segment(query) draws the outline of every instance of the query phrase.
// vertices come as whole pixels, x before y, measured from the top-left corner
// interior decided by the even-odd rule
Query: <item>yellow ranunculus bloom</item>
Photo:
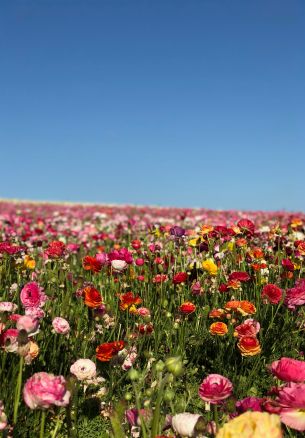
[[[33,269],[31,270],[35,269],[36,264],[34,258],[33,260],[30,256],[26,255],[24,258],[24,266],[28,269]]]
[[[202,262],[202,268],[206,271],[211,275],[216,275],[217,273],[218,268],[213,259],[208,259]]]
[[[282,434],[280,418],[278,415],[272,414],[265,412],[254,412],[248,411],[233,419],[224,425],[219,431],[216,436],[216,438],[275,438],[281,438]]]
[[[227,247],[229,251],[233,251],[235,244],[233,241],[231,241],[227,243]]]

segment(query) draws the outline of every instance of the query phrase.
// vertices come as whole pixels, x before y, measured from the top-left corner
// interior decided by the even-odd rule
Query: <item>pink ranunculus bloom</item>
[[[27,307],[25,310],[25,315],[31,316],[38,319],[43,319],[45,315],[45,313],[42,308],[36,307]]]
[[[0,313],[3,312],[13,312],[17,309],[17,305],[11,302],[6,302],[2,301],[4,302],[0,302]]]
[[[26,308],[29,307],[42,307],[45,303],[47,299],[47,296],[43,293],[42,289],[38,284],[37,282],[30,282],[25,285],[21,291],[20,297],[22,305]]]
[[[212,404],[216,404],[221,401],[229,397],[232,393],[233,386],[230,380],[223,376],[218,374],[210,374],[204,379],[199,388],[199,395],[201,399]]]
[[[236,404],[236,408],[239,413],[242,413],[248,411],[255,411],[262,412],[262,407],[261,407],[263,400],[262,398],[256,397],[247,397],[245,398],[237,401]]]
[[[279,379],[286,382],[305,382],[305,361],[302,361],[286,357],[282,357],[280,360],[274,361],[271,365],[270,369],[273,375],[275,375]]]
[[[136,265],[139,266],[143,266],[144,262],[144,259],[142,258],[137,258],[135,261]]]
[[[97,253],[95,257],[98,262],[102,265],[106,265],[104,264],[108,263],[108,255],[105,253]]]
[[[150,314],[150,310],[148,308],[144,307],[141,307],[137,309],[137,314],[141,316],[142,317],[148,317],[152,314]]]
[[[305,431],[305,413],[304,409],[286,408],[282,408],[279,413],[281,421],[287,426],[293,429],[300,431],[300,432]]]
[[[235,335],[239,338],[243,337],[244,336],[256,336],[260,329],[260,325],[258,321],[255,320],[250,318],[251,319],[246,319],[243,323],[235,327]]]
[[[305,383],[298,383],[290,382],[279,390],[277,401],[282,407],[293,408],[297,408],[305,410]]]
[[[137,348],[134,346],[127,351],[127,354],[124,361],[122,365],[122,369],[125,371],[129,370],[133,365],[136,360],[137,356]]]
[[[17,320],[16,327],[20,332],[20,330],[24,330],[26,331],[28,335],[32,335],[32,336],[38,333],[39,329],[39,320],[30,316],[24,315]]]
[[[299,279],[298,281],[297,279],[295,286],[292,288],[287,290],[285,298],[284,303],[289,309],[294,310],[298,306],[304,305],[305,303],[305,279]]]
[[[30,409],[49,409],[52,405],[61,406],[67,406],[69,403],[71,393],[66,389],[66,382],[63,376],[54,376],[53,374],[49,374],[45,372],[38,372],[28,379],[23,388],[23,397],[26,404]]]
[[[133,257],[131,252],[129,252],[127,248],[122,248],[119,250],[115,250],[109,253],[108,256],[108,257],[111,263],[114,260],[122,260],[126,262],[127,264],[131,264],[133,261]]]
[[[18,348],[18,342],[17,338],[18,338],[19,331],[16,329],[11,328],[1,333],[0,338],[0,346],[7,352],[16,352]]]
[[[52,324],[54,331],[58,334],[68,334],[70,330],[70,326],[68,321],[65,319],[61,317],[55,317],[52,322]]]
[[[141,425],[141,421],[140,416],[140,414],[145,422],[149,421],[152,417],[152,413],[151,410],[147,409],[141,409],[139,410],[135,408],[131,409],[129,409],[125,411],[125,415],[128,422],[131,426],[139,426]]]

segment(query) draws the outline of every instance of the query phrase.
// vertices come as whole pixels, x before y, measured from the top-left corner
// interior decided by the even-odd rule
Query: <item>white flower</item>
[[[196,435],[195,427],[198,421],[201,416],[198,414],[194,414],[185,412],[173,416],[172,419],[172,426],[175,432],[176,433],[184,437],[195,437]]]
[[[94,362],[89,359],[79,359],[73,364],[72,364],[70,368],[70,372],[76,376],[78,380],[82,381],[87,380],[89,380],[95,377],[96,373],[96,366]]]
[[[111,263],[111,265],[114,270],[119,272],[124,270],[126,268],[127,264],[127,262],[123,260],[112,260]]]

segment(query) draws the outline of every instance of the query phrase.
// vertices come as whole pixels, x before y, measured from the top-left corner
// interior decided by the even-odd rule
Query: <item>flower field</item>
[[[177,437],[256,438],[303,437],[305,432],[305,214],[226,211],[146,207],[15,203],[2,201],[0,205],[0,430],[5,437],[93,437],[136,438]]]

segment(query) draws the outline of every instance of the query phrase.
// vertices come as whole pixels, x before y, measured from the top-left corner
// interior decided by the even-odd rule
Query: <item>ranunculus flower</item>
[[[255,230],[255,226],[253,222],[251,220],[247,219],[241,219],[237,224],[238,228],[244,233],[251,236],[252,235],[253,235]]]
[[[194,437],[196,433],[195,429],[196,425],[197,424],[199,419],[202,419],[202,416],[199,414],[194,414],[186,412],[185,412],[174,415],[172,418],[172,427],[177,434],[184,437]]]
[[[4,302],[0,302],[0,313],[2,312],[6,312],[10,313],[15,311],[17,309],[17,305],[11,302],[6,302],[2,301]]]
[[[299,279],[298,281],[297,279],[295,286],[292,288],[287,290],[285,298],[284,303],[289,309],[294,310],[298,306],[304,305],[305,303],[305,279]]]
[[[269,414],[265,412],[246,412],[224,424],[216,435],[216,438],[278,438],[282,438],[282,433],[280,419],[278,415],[273,414]]]
[[[305,383],[300,383],[290,382],[279,389],[278,399],[277,400],[280,405],[286,407],[290,408],[294,408],[305,409]]]
[[[83,259],[82,264],[84,269],[88,271],[93,271],[91,272],[97,273],[101,271],[102,265],[100,261],[95,257],[89,256],[85,256]]]
[[[127,266],[127,262],[124,260],[112,260],[111,263],[112,268],[116,271],[119,272],[123,271]]]
[[[26,404],[30,409],[49,409],[52,405],[59,406],[66,406],[69,404],[70,394],[66,387],[66,382],[63,376],[54,376],[53,374],[49,374],[45,372],[38,372],[28,379],[25,384],[23,390],[23,397]]]
[[[229,379],[221,375],[217,374],[210,374],[204,379],[199,388],[199,395],[201,399],[212,404],[216,404],[221,401],[227,398],[232,394],[233,386]]]
[[[246,272],[242,272],[234,271],[236,272],[232,272],[229,276],[229,280],[237,280],[241,282],[246,282],[250,280],[250,277],[248,273]]]
[[[272,304],[279,304],[282,298],[282,290],[277,286],[273,284],[268,284],[263,287],[263,288],[261,296],[264,299],[268,302]]]
[[[19,331],[16,329],[11,328],[1,333],[0,338],[0,346],[7,352],[16,352],[18,348],[18,337]]]
[[[240,351],[242,356],[253,356],[258,354],[262,351],[261,350],[260,344],[258,340],[255,336],[242,336],[239,340],[237,346]]]
[[[89,359],[79,359],[71,365],[70,370],[71,373],[76,376],[76,377],[79,381],[83,381],[90,380],[96,376],[96,366],[94,362]]]
[[[171,228],[170,229],[170,234],[173,236],[180,238],[185,235],[185,229],[179,226],[175,226]]]
[[[135,408],[131,409],[129,409],[125,411],[125,415],[128,422],[131,426],[141,426],[141,416],[146,424],[147,423],[152,420],[152,411],[148,409],[141,409],[139,410]]]
[[[255,314],[256,312],[256,308],[253,303],[250,302],[246,300],[242,300],[241,302],[240,300],[240,304],[237,310],[239,310],[237,311],[243,315],[243,316]]]
[[[38,333],[39,321],[39,320],[30,316],[24,315],[19,318],[16,324],[16,328],[20,331],[21,330],[25,330],[28,334],[33,336],[33,335]]]
[[[48,247],[44,252],[44,253],[47,257],[54,258],[58,258],[63,256],[66,248],[64,243],[60,241],[54,241],[49,243]]]
[[[173,278],[173,282],[174,284],[178,284],[185,283],[187,281],[188,277],[187,273],[185,272],[180,272],[176,274],[175,274]]]
[[[214,322],[216,323],[212,323],[209,329],[209,332],[213,335],[218,335],[223,336],[228,333],[228,328],[226,324],[222,322]]]
[[[47,297],[43,292],[41,287],[35,282],[30,282],[25,285],[21,291],[20,295],[20,299],[22,304],[24,308],[33,307],[43,307],[47,299]]]
[[[179,311],[184,314],[190,314],[196,311],[196,305],[191,302],[185,302],[179,306]]]
[[[283,259],[281,265],[282,263],[283,268],[288,271],[293,272],[294,270],[294,265],[291,261],[290,259]]]
[[[132,367],[136,360],[137,356],[137,350],[136,346],[132,346],[129,350],[121,350],[118,354],[118,356],[120,356],[122,352],[122,355],[124,358],[123,364],[122,365],[122,369],[125,371],[129,370]]]
[[[140,304],[141,304],[142,300],[139,296],[134,296],[134,295],[131,291],[123,294],[121,294],[119,295],[120,305],[120,309],[123,310],[130,309],[128,310],[134,311],[136,306]]]
[[[262,412],[262,407],[261,407],[263,400],[262,398],[254,397],[247,397],[245,398],[237,401],[235,405],[238,412],[242,413],[248,411],[253,411]]]
[[[217,274],[218,268],[213,259],[207,259],[202,262],[202,268],[206,271],[211,275],[214,276]]]
[[[111,262],[115,260],[119,260],[124,261],[128,264],[131,264],[133,261],[133,257],[131,252],[129,252],[127,248],[122,248],[119,250],[115,250],[109,253],[108,256],[109,261]]]
[[[273,375],[274,375],[279,379],[283,381],[290,382],[305,382],[305,361],[302,361],[286,357],[282,357],[280,360],[274,361],[271,365],[270,369]]]
[[[65,319],[61,317],[55,317],[52,322],[52,324],[54,331],[58,334],[68,334],[70,330],[70,326],[68,321]]]
[[[113,342],[106,343],[99,345],[96,349],[96,358],[101,361],[104,362],[109,362],[113,356],[114,356],[120,351],[124,348],[124,341],[115,341]]]
[[[97,253],[95,257],[97,261],[101,264],[101,266],[105,265],[108,261],[108,255],[106,253],[102,252],[103,253]]]
[[[83,289],[84,301],[84,302],[88,307],[92,308],[96,308],[99,307],[102,303],[102,297],[99,291],[93,287],[92,286],[88,286]]]
[[[241,324],[235,327],[234,337],[235,336],[239,337],[240,338],[244,336],[256,336],[260,329],[260,325],[259,322],[253,319],[247,319]]]
[[[196,282],[192,284],[191,289],[192,294],[195,295],[200,295],[203,291],[203,287],[202,289],[201,285],[199,281],[196,281]]]

